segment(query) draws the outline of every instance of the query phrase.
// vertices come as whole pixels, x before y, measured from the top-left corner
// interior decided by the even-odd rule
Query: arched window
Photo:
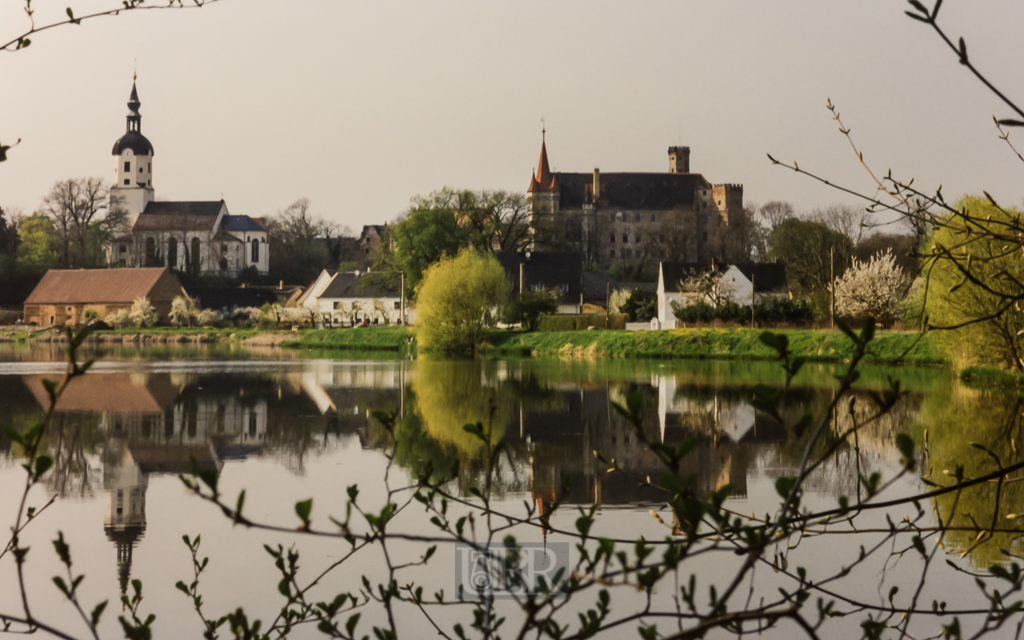
[[[251,260],[254,264],[259,262],[259,243],[257,239],[253,239],[251,243]]]
[[[174,238],[170,238],[168,243],[167,264],[168,268],[177,269],[178,245],[178,241]]]
[[[191,240],[190,257],[190,266],[197,271],[200,264],[200,241],[198,237],[193,237]]]
[[[145,257],[147,266],[152,266],[156,260],[156,245],[155,240],[151,237],[147,237],[145,243]]]

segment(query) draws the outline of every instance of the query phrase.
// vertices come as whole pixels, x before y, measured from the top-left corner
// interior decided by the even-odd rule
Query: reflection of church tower
[[[115,543],[117,551],[118,575],[122,594],[126,593],[130,577],[133,548],[143,536],[146,527],[145,508],[145,496],[148,483],[148,474],[144,473],[135,462],[125,442],[119,439],[111,439],[104,454],[104,487],[106,494],[106,509],[104,529],[108,539]]]

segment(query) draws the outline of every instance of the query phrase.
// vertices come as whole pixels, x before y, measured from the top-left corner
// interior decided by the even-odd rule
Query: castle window
[[[130,161],[125,161],[124,164],[124,171],[126,172],[130,172]]]
[[[615,239],[616,237],[614,233],[610,235],[610,241],[611,243],[615,243]]]
[[[615,250],[613,249],[614,250],[610,250],[609,255],[610,258],[614,258],[615,256]]]
[[[702,209],[707,209],[707,202],[702,202]]]
[[[656,222],[656,213],[651,213],[650,216],[650,222]]]
[[[639,243],[641,238],[639,233],[635,233],[637,234],[634,234],[634,243]]]
[[[627,234],[623,234],[622,237],[622,242],[624,243],[628,243],[628,236]]]
[[[632,256],[632,251],[627,249],[623,251],[623,256],[624,258],[628,258]]]
[[[708,231],[707,233],[706,231],[702,233],[702,241],[706,242],[708,239]]]
[[[144,168],[140,166],[139,169],[139,174],[144,173]]]

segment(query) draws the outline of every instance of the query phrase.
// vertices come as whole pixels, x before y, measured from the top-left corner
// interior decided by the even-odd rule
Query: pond
[[[692,493],[703,500],[729,485],[725,509],[760,519],[779,510],[778,478],[797,475],[804,448],[790,428],[805,413],[829,419],[829,434],[839,434],[871,413],[870,393],[884,389],[888,376],[899,378],[905,391],[890,413],[858,430],[856,445],[840,445],[805,485],[801,504],[815,510],[835,507],[840,496],[856,497],[860,478],[879,472],[888,499],[920,493],[964,465],[968,478],[992,470],[991,456],[970,443],[980,443],[1005,462],[1017,460],[1022,400],[1015,395],[966,388],[946,369],[865,367],[853,395],[828,416],[842,366],[808,364],[782,396],[782,422],[753,406],[756,385],[783,386],[781,365],[767,362],[519,359],[497,360],[402,359],[379,354],[185,347],[101,350],[92,372],[72,382],[58,404],[45,446],[55,466],[29,496],[36,509],[55,499],[22,534],[21,545],[30,547],[25,585],[36,617],[80,638],[88,632],[50,580],[64,572],[50,542],[62,531],[82,583],[83,608],[110,599],[99,629],[103,637],[121,637],[119,598],[137,578],[143,585],[142,612],[156,614],[155,638],[201,637],[202,623],[176,581],[193,582],[192,558],[181,537],[202,535],[199,556],[211,559],[198,584],[206,614],[215,618],[239,607],[268,626],[283,605],[279,572],[264,545],[299,551],[298,585],[310,587],[311,600],[326,600],[388,580],[387,565],[403,565],[398,586],[423,585],[426,600],[442,589],[448,601],[474,581],[466,546],[423,541],[443,536],[409,486],[430,477],[453,496],[448,517],[477,513],[465,530],[498,544],[509,534],[559,564],[579,559],[573,538],[580,509],[597,505],[591,536],[664,541],[676,523],[659,483],[665,468],[649,443],[677,446],[695,437],[696,447],[682,460],[679,477],[692,479]],[[856,564],[860,553],[886,540],[889,524],[918,514],[910,503],[863,513],[855,526],[819,523],[801,537],[778,544],[730,599],[730,611],[795,588],[796,567],[805,567],[815,582],[856,563],[849,575],[820,585],[813,597],[836,600],[836,609],[853,614],[828,620],[822,637],[860,636],[862,620],[889,606],[892,586],[901,588],[893,606],[964,611],[988,606],[973,580],[941,560],[971,572],[1001,561],[1019,545],[1015,533],[997,533],[960,560],[960,552],[974,545],[969,521],[985,522],[1024,510],[1017,482],[1004,485],[997,508],[992,484],[928,500],[917,523],[924,528],[954,512],[952,526],[918,593],[925,564],[906,538]],[[603,635],[633,637],[641,624],[657,624],[663,637],[680,630],[672,615],[691,572],[698,584],[698,606],[706,609],[710,584],[722,591],[745,559],[726,548],[689,557],[675,576],[658,583],[651,605],[632,587],[612,588],[612,619],[638,613]],[[48,402],[42,380],[59,378],[64,369],[60,345],[0,347],[0,424],[23,429],[41,417]],[[358,550],[338,537],[300,535],[296,503],[312,498],[311,528],[339,532],[353,485],[358,485],[357,510],[377,515],[389,500],[400,507],[387,529],[394,539]],[[395,605],[395,624],[404,637],[428,637],[474,619],[467,605],[429,607],[430,620],[412,603]],[[0,525],[11,529],[25,479],[19,444],[0,434]],[[232,508],[244,488],[244,517],[283,530],[265,530],[233,524],[217,506],[190,494],[179,475],[218,471],[220,493]],[[21,614],[17,576],[10,552],[0,560],[0,614]],[[474,508],[487,481],[488,452],[500,443],[489,506],[514,518],[488,520]],[[566,601],[558,617],[577,632],[577,614],[595,607],[596,591]],[[905,432],[922,448],[915,473],[905,473],[894,440]],[[510,618],[501,635],[515,637],[521,615],[512,599],[498,599],[497,612]],[[382,606],[361,607],[360,636],[388,620]],[[911,628],[929,636],[952,619],[924,617]],[[632,397],[640,401],[640,422],[634,425],[616,410]],[[791,637],[797,628],[785,619],[768,637]],[[293,637],[322,637],[314,623],[295,628]],[[375,410],[394,415],[393,435],[374,416]],[[369,532],[367,521],[355,512],[350,530]],[[489,440],[463,428],[478,421]],[[437,553],[424,565],[419,562],[435,543]]]

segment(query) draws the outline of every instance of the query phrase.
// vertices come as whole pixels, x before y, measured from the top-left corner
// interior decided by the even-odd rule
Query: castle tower
[[[542,130],[542,146],[537,170],[532,176],[530,185],[527,191],[530,209],[531,219],[537,214],[546,213],[554,213],[558,211],[560,199],[560,193],[556,177],[550,170],[546,149],[546,131]]]
[[[669,173],[690,173],[689,162],[690,148],[685,146],[673,146],[668,148],[669,162]]]
[[[134,78],[128,108],[126,133],[114,143],[112,154],[115,158],[115,178],[114,185],[111,189],[111,196],[119,198],[129,217],[128,223],[132,224],[148,203],[155,199],[153,186],[152,163],[154,152],[152,145],[141,133],[141,115],[139,111],[140,104]]]

